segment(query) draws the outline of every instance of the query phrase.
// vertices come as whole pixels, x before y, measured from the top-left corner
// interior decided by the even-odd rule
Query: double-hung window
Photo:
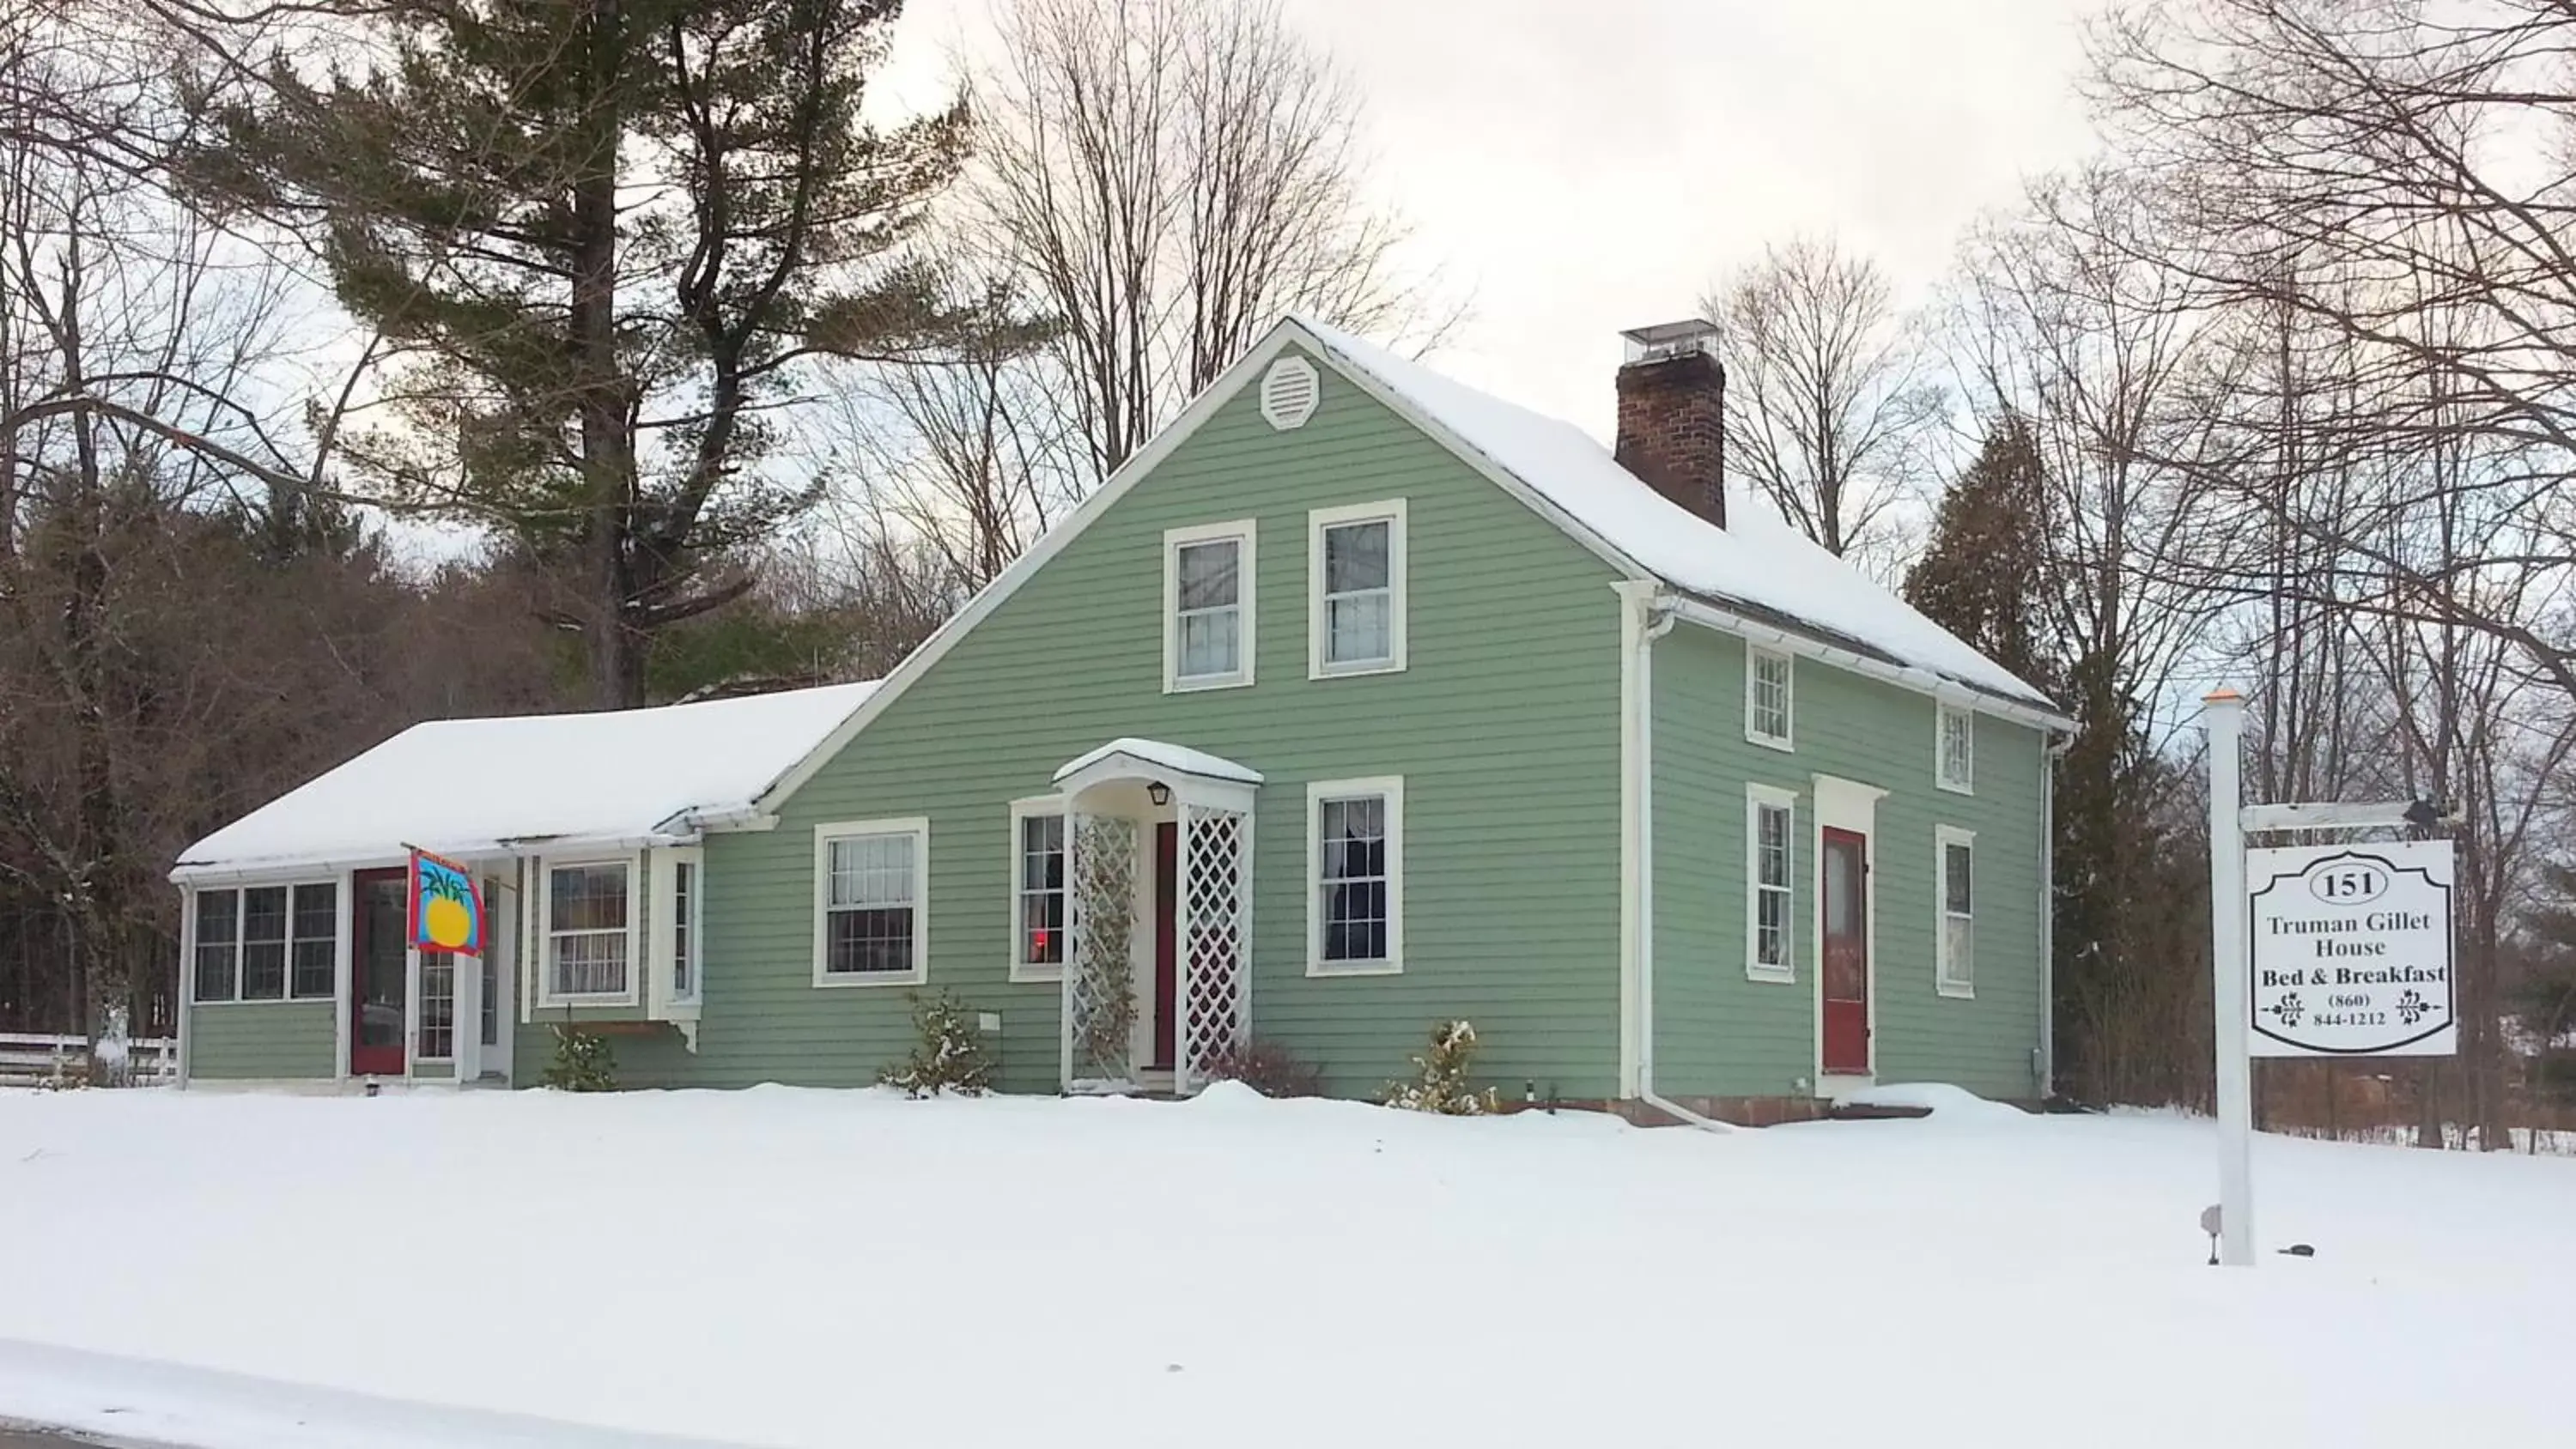
[[[1309,787],[1309,975],[1390,974],[1402,970],[1403,782],[1398,777],[1311,783]]]
[[[917,983],[924,979],[926,964],[926,909],[927,819],[915,818],[821,825],[816,828],[816,925],[814,981],[817,986]]]
[[[204,1003],[332,999],[336,991],[338,890],[334,882],[197,890],[194,909],[193,1000]]]
[[[1746,949],[1747,975],[1755,980],[1794,981],[1794,793],[1759,784],[1747,786],[1747,932]]]
[[[1939,907],[1936,985],[1939,995],[1964,998],[1974,996],[1974,949],[1973,832],[1942,825],[1936,832]]]
[[[1970,709],[1940,702],[1936,707],[1936,783],[1942,789],[1960,793],[1973,793],[1974,714]]]
[[[1011,815],[1011,876],[1013,939],[1010,975],[1019,980],[1057,979],[1068,954],[1067,820],[1061,801],[1048,798],[1014,804]]]
[[[631,894],[633,871],[630,861],[547,864],[546,877],[545,1001],[632,1002],[634,984]]]
[[[1255,523],[1250,519],[1166,531],[1165,538],[1165,689],[1169,692],[1250,684],[1253,680],[1255,624]]]
[[[1404,667],[1406,648],[1406,513],[1404,499],[1313,511],[1309,515],[1310,677],[1397,671]]]
[[[1792,749],[1793,713],[1793,659],[1788,654],[1747,644],[1746,733],[1748,741],[1783,750]]]

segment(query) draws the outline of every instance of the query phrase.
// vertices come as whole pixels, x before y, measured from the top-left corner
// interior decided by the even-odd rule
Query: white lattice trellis
[[[1136,823],[1123,817],[1075,813],[1069,823],[1068,893],[1072,951],[1062,978],[1062,1076],[1068,1090],[1112,1090],[1133,1087],[1131,1039],[1135,1020],[1134,975],[1129,953],[1135,910]]]
[[[1249,937],[1250,817],[1247,813],[1191,803],[1183,808],[1180,992],[1180,1049],[1175,1086],[1183,1094],[1193,1091],[1207,1082],[1209,1070],[1249,1040],[1251,1021],[1247,945]]]

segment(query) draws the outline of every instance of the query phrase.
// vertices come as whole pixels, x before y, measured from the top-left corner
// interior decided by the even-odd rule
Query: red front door
[[[1868,869],[1866,836],[1828,827],[1822,831],[1822,1071],[1835,1074],[1866,1075],[1871,1071],[1869,1032],[1870,967],[1868,950],[1866,873]]]
[[[1153,1017],[1153,1055],[1148,1069],[1168,1072],[1174,1068],[1176,1053],[1178,823],[1166,822],[1156,827],[1154,904],[1155,958]]]
[[[349,1070],[352,1076],[400,1076],[406,1071],[405,1051],[408,935],[407,870],[395,869],[356,872],[353,876]]]

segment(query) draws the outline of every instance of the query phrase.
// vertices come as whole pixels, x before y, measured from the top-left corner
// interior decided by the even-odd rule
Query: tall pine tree
[[[658,630],[722,607],[750,587],[743,553],[816,500],[819,486],[765,469],[784,434],[771,411],[793,394],[800,358],[910,355],[976,324],[942,305],[926,269],[901,261],[907,232],[963,160],[963,106],[883,130],[861,121],[861,102],[902,0],[325,0],[362,40],[327,77],[280,53],[255,98],[208,105],[206,135],[183,173],[202,195],[296,229],[320,245],[341,302],[402,361],[388,378],[400,415],[349,448],[384,501],[502,528],[568,584],[563,621],[585,637],[594,702],[610,708],[643,703],[647,644]]]
[[[1906,576],[1904,591],[1907,602],[2019,677],[2046,692],[2055,687],[2061,672],[2050,648],[2049,591],[2059,572],[2050,545],[2050,501],[2045,470],[2033,432],[2021,416],[2007,412],[1991,426],[1976,458],[1941,500],[1927,551]]]

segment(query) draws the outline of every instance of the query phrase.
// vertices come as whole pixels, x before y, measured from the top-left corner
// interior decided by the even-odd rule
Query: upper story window
[[[1249,519],[1166,531],[1165,538],[1165,691],[1249,685],[1253,680],[1255,608],[1255,523]]]
[[[1310,677],[1402,670],[1405,663],[1406,565],[1405,502],[1399,500],[1312,511],[1309,515]]]
[[[1792,748],[1794,662],[1789,654],[1748,644],[1746,684],[1746,737],[1752,742],[1784,750]]]
[[[1973,788],[1974,718],[1972,710],[1941,702],[1937,705],[1936,748],[1936,782],[1941,789],[1970,794]]]
[[[1940,909],[1936,987],[1941,996],[1972,997],[1974,978],[1974,914],[1973,871],[1974,833],[1943,825],[1936,830],[1937,866]]]
[[[546,894],[545,989],[542,1000],[632,1000],[634,987],[633,958],[632,864],[631,860],[549,864],[545,874]]]
[[[337,884],[322,883],[200,890],[195,895],[193,1000],[200,1003],[331,999],[336,994]]]
[[[916,983],[924,979],[926,962],[926,869],[929,824],[924,818],[826,824],[816,827],[816,927],[814,977],[815,985],[893,984]]]

